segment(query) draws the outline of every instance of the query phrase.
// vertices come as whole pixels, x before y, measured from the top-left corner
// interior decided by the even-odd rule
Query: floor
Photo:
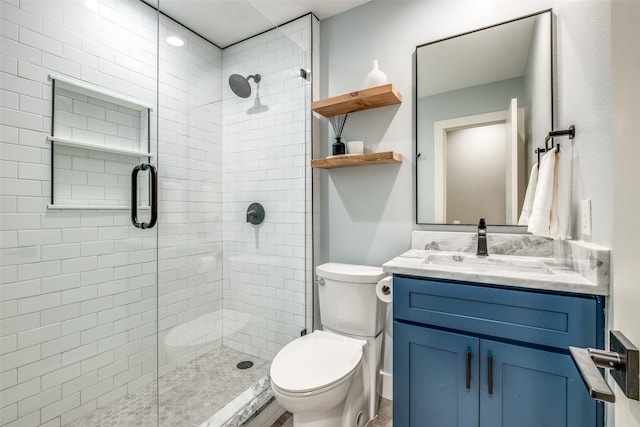
[[[159,418],[159,425],[165,427],[191,427],[198,426],[205,422],[221,408],[268,373],[270,362],[265,360],[250,356],[226,347],[218,348],[163,376],[159,381],[160,405],[159,412],[156,403],[156,386],[153,382],[131,395],[118,399],[80,419],[66,425],[65,427],[157,427]],[[236,367],[237,362],[248,360],[255,362],[252,368],[242,370]]]
[[[392,427],[392,401],[382,398],[381,399],[377,417],[366,426],[369,427]],[[271,427],[293,427],[293,417],[291,413],[285,412]]]

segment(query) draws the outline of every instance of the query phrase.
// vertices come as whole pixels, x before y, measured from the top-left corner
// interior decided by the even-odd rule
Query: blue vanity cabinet
[[[582,427],[603,425],[603,406],[590,398],[568,351],[568,345],[603,348],[603,298],[587,295],[556,294],[477,284],[394,275],[393,369],[394,373],[394,425],[405,427],[453,426]]]
[[[479,365],[476,359],[479,352],[479,340],[475,337],[418,326],[394,321],[393,331],[394,347],[394,374],[393,425],[398,426],[425,426],[452,427],[477,425],[479,406],[478,394],[479,388]]]
[[[555,426],[562,427],[566,426],[585,427],[598,425],[597,420],[596,402],[589,396],[570,355],[519,345],[508,344],[490,340],[481,340],[480,351],[480,389],[480,426],[513,426],[524,427]],[[493,384],[490,392],[489,377]]]

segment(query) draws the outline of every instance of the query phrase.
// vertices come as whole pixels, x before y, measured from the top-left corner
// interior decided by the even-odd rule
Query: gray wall
[[[414,94],[415,45],[424,43],[553,7],[556,18],[556,129],[576,124],[577,136],[567,147],[573,166],[572,182],[573,236],[606,246],[610,245],[612,233],[612,185],[610,65],[610,3],[601,1],[506,1],[476,2],[471,0],[449,1],[374,1],[321,21],[321,98],[361,89],[373,59],[378,59],[381,68],[403,96],[403,104],[350,114],[344,132],[345,140],[362,139],[371,151],[395,150],[406,158],[401,165],[384,165],[321,171],[322,255],[325,260],[379,265],[409,248],[411,230],[422,228],[415,225],[414,176],[415,103]],[[593,236],[581,236],[578,211],[581,199],[592,199]],[[321,133],[325,155],[330,144],[331,134],[323,118]]]
[[[320,196],[322,220],[321,257],[323,261],[347,262],[379,265],[408,249],[412,230],[430,228],[415,225],[415,101],[414,92],[415,46],[421,44],[550,8],[556,16],[555,129],[575,124],[578,136],[570,143],[565,142],[572,165],[572,185],[573,237],[610,247],[612,236],[612,188],[610,3],[603,1],[536,0],[528,1],[418,1],[388,0],[373,1],[321,22],[321,98],[361,89],[373,59],[379,60],[380,67],[403,96],[403,104],[350,114],[344,132],[345,140],[363,140],[370,151],[395,150],[406,158],[401,165],[383,165],[320,171]],[[582,199],[592,200],[592,236],[581,236],[578,211]],[[322,119],[321,135],[324,156],[331,142],[326,120]],[[383,370],[391,372],[390,340],[387,340]]]
[[[549,56],[548,36],[546,32],[548,15],[546,14],[536,20],[534,31],[531,43],[530,55],[524,77],[524,97],[523,104],[529,106],[525,111],[525,147],[526,173],[529,174],[531,168],[538,159],[534,152],[535,148],[540,146],[546,135],[549,117],[548,111],[551,100],[551,93],[547,90],[549,77],[546,70],[546,60]]]

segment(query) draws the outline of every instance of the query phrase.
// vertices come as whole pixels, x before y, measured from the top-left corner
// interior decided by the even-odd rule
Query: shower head
[[[261,78],[260,74],[250,75],[245,78],[241,75],[237,74],[232,74],[229,78],[229,84],[232,91],[238,96],[242,98],[248,98],[251,94],[251,87],[248,80],[253,79],[256,83],[260,82]]]

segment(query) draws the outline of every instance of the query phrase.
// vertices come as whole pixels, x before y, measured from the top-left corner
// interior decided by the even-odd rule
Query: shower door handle
[[[133,168],[131,176],[131,219],[134,226],[143,229],[148,229],[153,227],[157,221],[157,170],[155,166],[149,163],[142,163]],[[150,194],[151,214],[149,222],[139,222],[137,216],[137,209],[138,205],[137,200],[137,174],[143,170],[149,170],[150,180]]]

